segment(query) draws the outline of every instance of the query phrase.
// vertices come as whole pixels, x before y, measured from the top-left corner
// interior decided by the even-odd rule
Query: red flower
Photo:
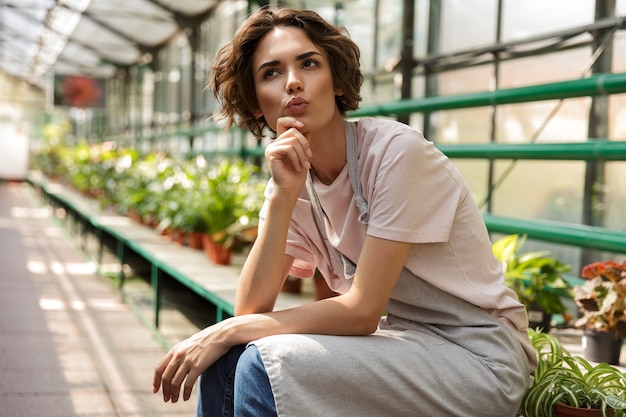
[[[93,78],[77,76],[68,76],[64,81],[63,86],[64,102],[70,106],[82,108],[96,104],[102,93],[101,93],[100,89]]]
[[[626,277],[626,262],[621,263],[621,264],[611,260],[608,261],[591,263],[583,267],[581,273],[581,277],[588,280],[600,277],[605,281],[617,282]]]

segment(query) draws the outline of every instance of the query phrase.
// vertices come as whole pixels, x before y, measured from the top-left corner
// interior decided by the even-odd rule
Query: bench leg
[[[152,300],[154,319],[154,325],[157,330],[159,327],[159,314],[161,306],[161,287],[160,289],[161,274],[159,268],[153,264],[151,270],[151,281],[153,292],[153,300]]]

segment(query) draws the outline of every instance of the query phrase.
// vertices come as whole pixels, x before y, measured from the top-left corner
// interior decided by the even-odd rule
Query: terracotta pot
[[[195,249],[203,249],[202,233],[200,232],[192,232],[187,235],[187,242],[189,247]]]
[[[185,234],[183,231],[176,229],[172,229],[170,235],[170,237],[172,241],[181,245],[183,244],[183,239],[184,241]]]
[[[131,209],[131,210],[128,211],[127,216],[132,220],[138,223],[142,223],[142,221],[141,217],[136,211]]]
[[[577,408],[562,404],[558,403],[553,406],[554,417],[602,417],[602,410],[598,409]],[[607,416],[613,416],[613,410],[609,409],[607,411]]]
[[[208,258],[214,263],[218,265],[230,265],[232,253],[230,249],[218,243],[214,242],[212,238],[207,234],[203,234],[202,237],[203,248]]]
[[[599,331],[588,328],[583,328],[583,341],[584,355],[587,360],[594,362],[605,362],[612,365],[619,365],[621,349],[623,340],[617,336],[617,338],[611,333],[604,331]]]

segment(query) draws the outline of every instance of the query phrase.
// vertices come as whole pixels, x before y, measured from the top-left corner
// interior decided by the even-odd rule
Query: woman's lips
[[[294,98],[289,101],[286,107],[289,114],[294,115],[300,114],[304,112],[305,112],[308,107],[308,103],[304,100],[299,98]]]

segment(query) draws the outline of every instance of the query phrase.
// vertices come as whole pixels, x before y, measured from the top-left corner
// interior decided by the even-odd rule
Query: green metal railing
[[[498,144],[492,143],[460,145],[453,145],[437,144],[438,148],[450,158],[485,159],[516,159],[539,160],[571,160],[590,161],[594,160],[611,161],[626,161],[626,142],[618,142],[598,139],[585,142],[565,143],[536,143],[514,144]]]
[[[365,106],[349,115],[352,117],[402,115],[412,113],[427,112],[477,107],[563,99],[624,93],[626,93],[626,73],[618,73],[616,74],[604,74],[573,80],[514,88],[458,95],[430,97],[398,101],[379,105]]]

